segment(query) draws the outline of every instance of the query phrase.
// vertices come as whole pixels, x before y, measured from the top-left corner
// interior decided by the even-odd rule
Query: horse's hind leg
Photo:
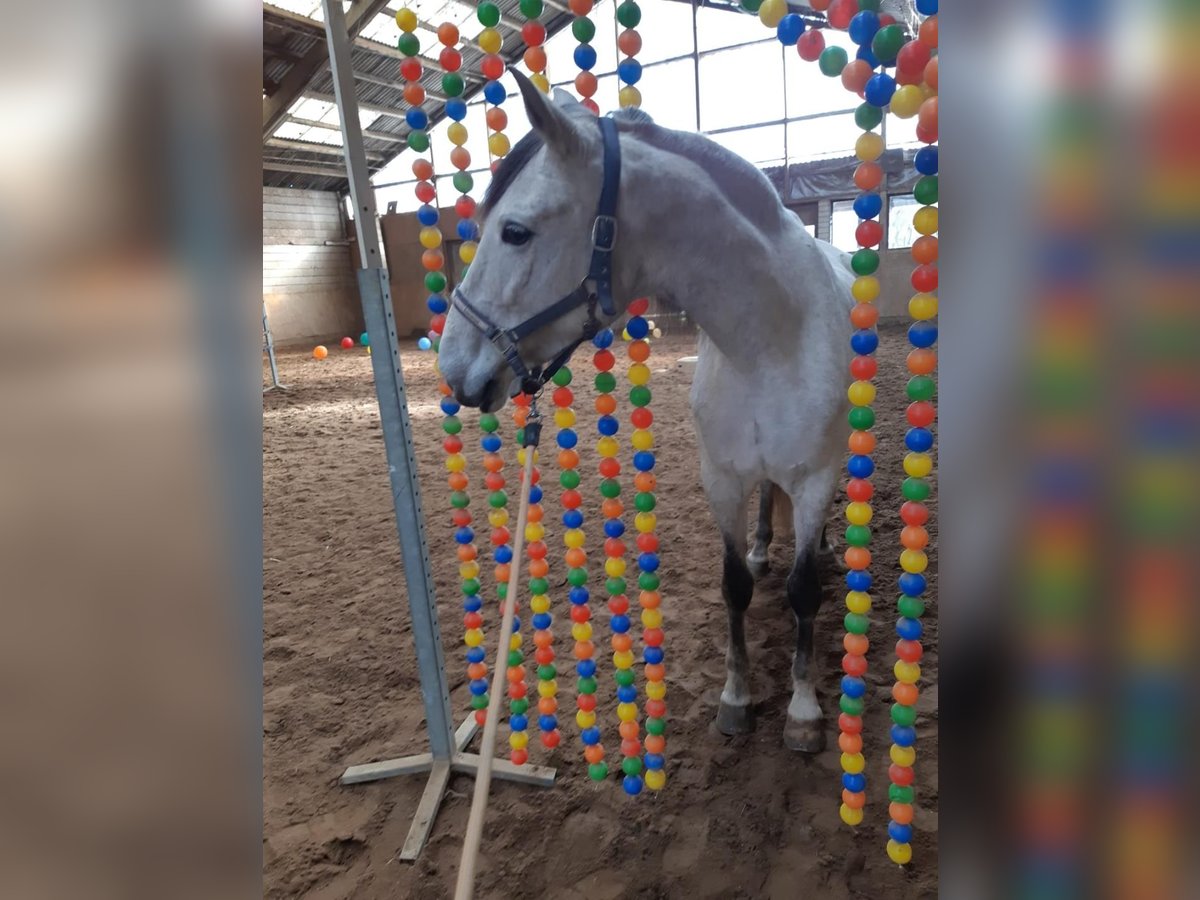
[[[814,642],[814,620],[822,599],[820,571],[820,560],[824,521],[836,485],[837,469],[833,467],[807,478],[793,496],[796,549],[794,564],[787,581],[787,598],[797,623],[796,646],[792,669],[793,693],[789,704],[783,742],[790,749],[807,753],[817,753],[824,749],[826,742],[825,730],[811,670]]]
[[[770,480],[763,480],[759,486],[760,495],[758,518],[755,535],[755,541],[747,557],[747,565],[754,579],[762,578],[769,570],[769,549],[773,536],[772,522],[775,486]]]
[[[729,636],[726,658],[727,677],[721,695],[716,722],[719,731],[728,735],[745,733],[753,730],[753,720],[747,651],[745,639],[744,617],[753,593],[754,581],[746,562],[746,510],[749,490],[735,476],[713,471],[712,467],[702,465],[702,477],[711,507],[724,543],[722,593],[727,607]]]

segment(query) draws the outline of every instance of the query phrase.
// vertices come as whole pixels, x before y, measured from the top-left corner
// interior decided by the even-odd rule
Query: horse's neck
[[[777,200],[760,196],[730,197],[730,183],[719,184],[705,165],[639,142],[630,142],[622,180],[623,244],[634,249],[622,266],[618,252],[619,275],[631,296],[652,294],[666,297],[704,331],[718,350],[738,367],[754,367],[761,352],[795,333],[799,311],[781,277],[780,255],[789,253],[790,233]],[[747,210],[743,203],[757,204]]]

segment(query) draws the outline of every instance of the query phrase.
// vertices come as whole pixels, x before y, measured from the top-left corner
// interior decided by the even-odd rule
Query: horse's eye
[[[506,222],[502,229],[502,239],[505,243],[513,245],[523,245],[529,241],[533,236],[533,232],[524,226],[514,222]]]

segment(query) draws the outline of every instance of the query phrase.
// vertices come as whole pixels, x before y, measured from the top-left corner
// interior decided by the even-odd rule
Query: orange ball
[[[529,522],[541,522],[544,516],[544,508],[539,504],[534,504],[528,507],[527,516]]]
[[[585,551],[581,548],[569,548],[565,555],[565,563],[570,568],[581,568],[586,564],[587,556]]]
[[[869,567],[871,560],[871,553],[867,548],[850,546],[845,552],[844,557],[846,564],[850,569],[857,570],[862,570]]]
[[[856,168],[854,174],[854,180],[856,185],[860,190],[867,191],[873,190],[881,184],[883,175],[882,167],[876,162],[861,162]]]
[[[498,564],[494,570],[494,577],[497,583],[507,584],[511,576],[511,568],[510,564]]]
[[[426,94],[425,90],[421,84],[415,82],[406,85],[403,91],[403,95],[406,102],[412,106],[420,106],[426,100]]]
[[[313,350],[312,354],[315,359],[320,360],[326,359],[328,355],[328,351],[326,347],[322,345],[317,345]]]
[[[909,684],[900,682],[896,682],[893,686],[892,693],[893,698],[896,702],[906,706],[913,706],[917,702],[919,695],[919,690],[915,684]]]
[[[455,147],[450,154],[450,159],[451,163],[456,169],[465,170],[470,167],[471,157],[469,152],[463,147]]]
[[[640,731],[639,724],[635,721],[622,721],[619,727],[619,733],[622,738],[628,740],[635,740],[639,737]]]
[[[937,359],[936,352],[927,348],[919,348],[911,351],[907,357],[907,367],[911,374],[924,375],[930,374],[936,369]]]
[[[495,473],[500,472],[504,466],[504,459],[498,454],[490,453],[485,455],[483,462],[485,468],[488,472]]]
[[[547,630],[535,630],[534,635],[534,643],[537,648],[548,648],[552,646],[553,642],[553,633]]]
[[[594,5],[594,0],[570,0],[568,5],[571,12],[578,16],[587,16],[591,11]]]
[[[899,824],[903,825],[912,824],[914,811],[912,805],[892,802],[889,806],[889,817]]]
[[[658,609],[661,603],[661,595],[656,591],[642,591],[639,595],[639,605],[645,609]]]
[[[444,257],[440,250],[430,249],[424,251],[422,255],[422,264],[425,269],[429,271],[437,271],[443,268],[444,262]]]
[[[598,744],[593,744],[585,747],[584,753],[586,761],[593,764],[602,761],[604,757],[604,749]]]
[[[549,568],[549,564],[546,559],[529,560],[529,573],[532,577],[539,578],[544,577],[548,574]]]
[[[832,0],[810,0],[809,5],[814,11],[823,12],[829,9],[832,3]]]
[[[838,741],[840,750],[844,753],[853,754],[861,753],[863,746],[863,742],[860,734],[841,733]]]
[[[469,480],[465,473],[460,472],[450,473],[448,480],[449,485],[452,490],[459,491],[465,490],[468,485]]]
[[[902,530],[901,537],[901,543],[905,548],[915,550],[921,550],[927,546],[929,539],[928,533],[925,528],[918,526],[907,526]]]
[[[925,235],[915,241],[911,249],[911,255],[914,261],[928,265],[938,261],[938,239],[931,235]]]
[[[874,451],[876,444],[876,437],[872,432],[864,431],[852,431],[848,443],[849,448],[852,453],[859,455],[869,455]]]
[[[468,677],[473,680],[478,680],[486,677],[487,669],[486,664],[482,663],[473,663],[468,666],[467,673]]]
[[[616,399],[612,393],[598,395],[595,401],[595,408],[598,413],[602,415],[611,415],[616,409]]]
[[[506,112],[502,109],[498,107],[492,107],[487,112],[485,118],[488,128],[493,131],[501,131],[508,126],[508,118]]]
[[[879,317],[879,312],[877,307],[872,304],[862,303],[855,305],[852,309],[850,317],[852,323],[856,328],[863,329],[868,329],[875,325]]]
[[[561,469],[573,469],[578,467],[580,461],[578,452],[573,449],[564,449],[559,452],[558,457],[558,462]]]
[[[935,91],[938,91],[938,67],[939,69],[938,57],[934,56],[927,64],[924,71],[924,80],[927,85]]]
[[[576,659],[590,659],[594,654],[594,643],[589,641],[583,642],[576,642],[574,646],[573,652]]]
[[[582,97],[587,98],[592,97],[596,92],[598,88],[598,84],[596,76],[589,71],[581,71],[576,77],[574,83],[577,91]]]
[[[624,652],[629,651],[632,647],[632,637],[627,633],[613,634],[611,641],[612,649],[616,652]]]
[[[639,33],[633,29],[628,29],[621,32],[618,38],[618,47],[621,53],[630,57],[636,56],[640,51],[642,47],[642,40]]]
[[[530,47],[525,51],[523,58],[526,66],[533,72],[542,72],[546,69],[547,63],[547,54],[542,46]]]
[[[665,737],[661,735],[647,735],[643,743],[646,751],[650,753],[661,754],[664,752],[666,744]]]
[[[665,666],[661,663],[657,664],[648,664],[644,666],[644,674],[648,681],[657,682],[662,682],[665,678]]]
[[[440,42],[447,47],[451,47],[458,43],[459,37],[459,30],[453,23],[444,23],[437,28],[437,35]]]
[[[634,480],[635,488],[640,492],[646,493],[654,491],[657,485],[656,477],[651,472],[639,472]]]
[[[556,713],[558,708],[558,704],[556,698],[552,697],[540,697],[538,704],[539,713],[543,715],[552,715]]]
[[[621,741],[621,752],[624,757],[636,757],[640,755],[641,749],[640,742],[635,739],[626,739]]]
[[[635,362],[644,362],[650,357],[650,345],[645,340],[639,340],[630,343],[628,352],[629,358]]]
[[[865,805],[866,799],[865,792],[859,792],[855,793],[851,792],[847,789],[843,789],[842,796],[843,803],[850,809],[862,809]]]
[[[603,517],[607,519],[619,518],[623,512],[623,506],[620,501],[614,498],[609,498],[603,502],[601,510]]]
[[[927,99],[922,103],[918,115],[918,120],[921,127],[927,129],[932,133],[937,133],[938,129],[938,97],[934,96]]]
[[[938,48],[938,21],[937,16],[931,16],[924,21],[919,28],[918,37],[921,42],[932,49]]]
[[[432,178],[434,171],[431,163],[428,159],[419,158],[413,162],[412,169],[414,176],[420,180],[427,180]]]
[[[845,633],[843,640],[843,645],[847,653],[863,656],[865,656],[869,648],[869,639],[864,635]]]
[[[864,90],[867,83],[874,73],[870,64],[864,60],[856,59],[846,65],[841,74],[841,80],[844,87],[849,91],[856,94]]]
[[[459,545],[457,552],[457,556],[460,562],[469,562],[477,559],[477,551],[474,545]]]

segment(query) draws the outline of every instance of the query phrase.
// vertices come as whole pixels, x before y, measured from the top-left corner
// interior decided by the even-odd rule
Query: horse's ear
[[[515,69],[509,69],[520,89],[527,115],[532,126],[542,138],[548,149],[563,157],[579,156],[586,152],[587,142],[579,121],[573,113],[563,106],[557,94],[566,92],[556,91],[554,102],[524,75]],[[579,103],[573,104],[586,112]]]

